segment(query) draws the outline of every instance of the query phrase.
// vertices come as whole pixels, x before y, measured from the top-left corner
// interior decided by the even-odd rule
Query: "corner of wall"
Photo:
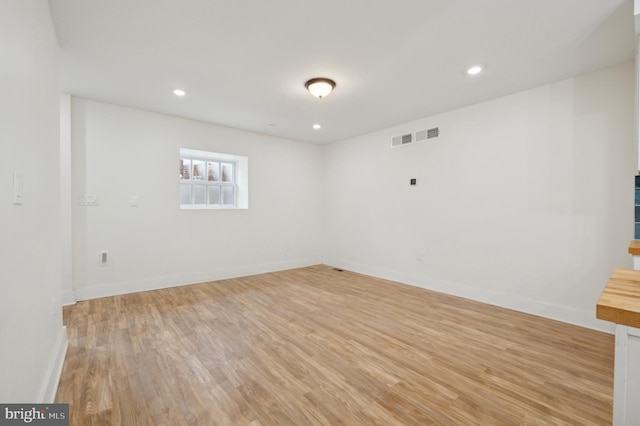
[[[75,293],[72,289],[67,291],[63,291],[62,296],[62,304],[63,306],[67,306],[74,305],[76,302],[76,298]]]
[[[86,300],[145,291],[149,291],[192,284],[229,279],[298,268],[316,265],[322,263],[320,255],[306,258],[302,258],[285,261],[249,265],[240,267],[219,269],[214,271],[181,274],[162,277],[152,277],[143,279],[105,284],[76,289],[74,293],[74,300],[71,304],[75,303],[75,300]]]
[[[517,311],[611,334],[615,331],[614,324],[596,319],[595,314],[595,303],[593,312],[584,311],[525,298],[512,294],[504,293],[482,288],[474,288],[456,283],[433,278],[406,274],[393,270],[330,258],[323,258],[323,263],[327,265],[413,286],[436,292],[443,293]]]
[[[45,403],[53,403],[57,392],[58,386],[62,371],[68,345],[68,340],[65,325],[60,328],[55,342],[55,346],[47,366],[47,372],[43,381],[38,397],[38,401]]]

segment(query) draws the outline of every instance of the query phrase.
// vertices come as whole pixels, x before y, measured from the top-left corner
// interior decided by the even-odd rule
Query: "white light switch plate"
[[[84,195],[80,196],[79,204],[82,206],[97,206],[98,204],[98,196],[96,195]]]
[[[21,173],[17,171],[13,171],[13,204],[18,205],[23,205],[23,178]]]

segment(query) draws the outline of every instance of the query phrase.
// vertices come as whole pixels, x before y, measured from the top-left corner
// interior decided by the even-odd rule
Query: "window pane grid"
[[[201,158],[180,156],[180,205],[204,208],[208,207],[231,208],[236,207],[236,171],[235,162],[208,158]]]

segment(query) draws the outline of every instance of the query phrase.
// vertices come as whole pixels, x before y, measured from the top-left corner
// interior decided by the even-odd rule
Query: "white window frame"
[[[184,179],[182,170],[180,170],[179,177],[179,203],[180,209],[190,210],[197,209],[243,209],[248,208],[248,161],[247,157],[220,153],[181,148],[179,157],[181,161],[181,166],[183,161],[200,161],[205,163],[206,167],[202,172],[203,176],[203,180],[195,180],[192,175],[194,167],[190,167],[188,179]],[[205,186],[205,204],[182,204],[182,185],[191,185],[191,199],[193,202],[193,186]],[[207,175],[208,163],[215,162],[219,164],[219,170],[220,175],[218,181],[209,181]],[[220,204],[209,204],[209,188],[213,186],[220,188],[219,192]],[[232,164],[233,170],[231,180],[227,182],[222,182],[222,170],[223,164]],[[224,195],[224,187],[233,189],[234,199],[232,204],[222,204]]]

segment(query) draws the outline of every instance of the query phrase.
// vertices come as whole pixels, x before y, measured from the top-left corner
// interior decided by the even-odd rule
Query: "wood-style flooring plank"
[[[606,425],[611,423],[614,337],[607,334],[435,292],[319,265],[312,267],[80,302],[64,309],[69,344],[56,401],[70,403],[70,425],[353,425],[358,424],[403,425]]]

